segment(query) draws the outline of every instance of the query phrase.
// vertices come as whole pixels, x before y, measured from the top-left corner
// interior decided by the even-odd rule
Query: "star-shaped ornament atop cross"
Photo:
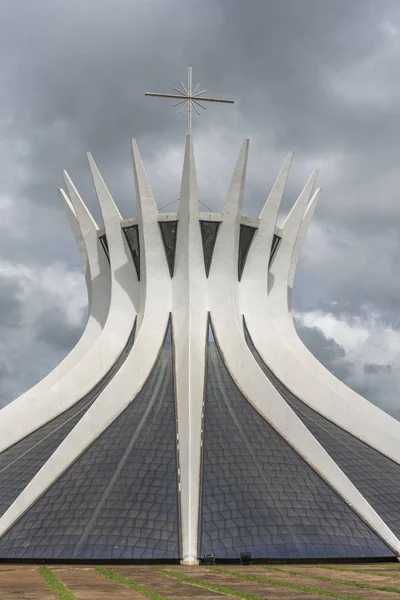
[[[149,93],[145,93],[146,96],[153,96],[157,97],[178,99],[179,101],[174,104],[174,106],[181,106],[182,110],[181,111],[187,107],[188,113],[188,134],[191,135],[192,131],[192,109],[194,108],[197,114],[200,115],[198,108],[207,109],[202,103],[207,102],[212,102],[233,104],[235,102],[231,100],[203,97],[207,90],[203,90],[198,92],[199,84],[192,90],[192,67],[188,66],[188,82],[187,87],[181,82],[179,82],[182,89],[175,87],[173,88],[178,94]]]

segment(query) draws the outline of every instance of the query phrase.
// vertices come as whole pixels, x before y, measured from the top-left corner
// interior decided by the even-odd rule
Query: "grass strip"
[[[118,584],[123,585],[141,594],[147,598],[151,600],[170,600],[170,599],[141,585],[136,583],[130,579],[119,575],[108,569],[104,568],[97,568],[97,571],[104,576],[108,578]]]
[[[348,572],[360,574],[374,575],[384,577],[395,577],[400,575],[400,569],[389,569],[390,572],[385,572],[365,570],[352,568],[330,566],[317,565],[313,565],[314,568],[325,569],[340,572]]]
[[[182,582],[186,583],[229,596],[243,600],[269,600],[255,595],[247,594],[236,589],[211,583],[198,579],[186,576],[176,572],[161,568],[154,568],[154,570],[168,577],[170,577]]]
[[[369,589],[378,591],[382,591],[400,594],[400,588],[392,586],[383,586],[374,584],[370,584],[361,582],[357,582],[349,580],[340,579],[324,576],[313,575],[297,571],[288,570],[275,567],[268,567],[263,567],[268,570],[282,573],[286,573],[295,576],[303,577],[316,580],[344,585],[351,587],[355,587],[363,589]]]
[[[212,567],[211,570],[225,574],[228,574],[241,579],[259,583],[265,585],[269,585],[277,587],[287,588],[288,589],[326,597],[334,598],[340,600],[363,600],[360,597],[338,593],[328,590],[282,582],[254,575],[246,574],[228,570],[217,567]]]
[[[76,596],[70,591],[54,573],[53,571],[46,567],[39,568],[39,572],[42,577],[47,585],[52,591],[56,593],[61,600],[77,600]]]

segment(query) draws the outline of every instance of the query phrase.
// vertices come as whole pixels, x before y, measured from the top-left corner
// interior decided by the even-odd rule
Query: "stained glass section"
[[[239,247],[238,266],[238,277],[240,282],[242,275],[247,257],[249,249],[255,233],[256,232],[256,228],[244,225],[240,225]]]
[[[159,222],[160,229],[166,255],[169,271],[172,279],[174,272],[175,254],[177,233],[178,221],[166,221],[164,222]]]
[[[269,267],[270,267],[278,249],[282,238],[274,233],[271,246],[269,263]]]
[[[333,423],[309,407],[293,394],[274,374],[265,364],[256,350],[246,327],[245,328],[246,340],[258,363],[268,378],[286,401],[310,431],[380,516],[398,537],[400,536],[400,507],[398,499],[400,498],[400,465],[394,462],[349,433]]]
[[[133,345],[135,333],[135,325],[123,351],[113,366],[88,394],[69,409],[57,417],[0,454],[0,516],[5,512],[69,433],[108,384],[125,361]]]
[[[0,558],[63,559],[180,559],[179,537],[177,460],[173,363],[171,341],[168,335],[160,356],[144,387],[127,408],[0,540]]]
[[[140,282],[140,249],[139,234],[138,225],[135,225],[123,228],[126,237],[128,242],[137,274],[138,280]]]
[[[106,238],[106,234],[104,234],[100,236],[99,239],[102,245],[104,251],[106,255],[107,259],[110,265],[110,263],[109,250],[107,236]]]
[[[253,558],[287,559],[389,557],[394,555],[380,539],[250,404],[238,389],[226,368],[215,343],[209,340],[208,349],[203,449],[201,534],[199,554],[214,553],[217,558],[238,558],[241,552],[251,552]]]
[[[220,223],[211,221],[200,221],[200,225],[202,238],[203,248],[204,263],[205,267],[206,275],[208,277],[210,270],[213,253],[217,236]]]

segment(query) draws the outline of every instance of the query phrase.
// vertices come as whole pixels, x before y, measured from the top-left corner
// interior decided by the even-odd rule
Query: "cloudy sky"
[[[186,80],[187,64],[193,64],[195,84],[199,81],[211,94],[234,99],[234,106],[212,106],[194,122],[195,148],[201,200],[213,209],[220,208],[243,137],[250,137],[250,156],[245,203],[246,214],[256,216],[289,149],[295,151],[295,161],[282,212],[286,212],[313,168],[319,167],[323,194],[303,251],[295,285],[294,303],[299,334],[313,353],[343,381],[400,419],[400,264],[400,4],[393,0],[102,0],[0,0],[0,406],[7,404],[49,372],[77,342],[85,322],[87,301],[79,254],[57,193],[63,167],[69,171],[96,218],[100,218],[83,152],[91,150],[124,216],[134,216],[136,208],[128,138],[137,138],[160,208],[178,197],[186,123],[184,116],[167,101],[143,97],[145,91],[170,92],[179,79]]]

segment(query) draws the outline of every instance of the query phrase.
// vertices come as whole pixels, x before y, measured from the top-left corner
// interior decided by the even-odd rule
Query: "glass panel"
[[[138,281],[140,281],[140,247],[139,236],[138,225],[134,225],[129,227],[123,228],[123,230],[126,236],[131,252],[136,271],[137,273]]]
[[[166,221],[164,222],[159,222],[159,224],[163,241],[168,265],[170,273],[171,278],[173,277],[174,271],[175,252],[178,221]]]
[[[209,273],[214,249],[220,222],[204,221],[200,221],[200,225],[203,245],[203,250],[204,260],[206,275],[208,278]]]
[[[254,236],[256,228],[251,227],[243,225],[240,225],[239,249],[238,264],[238,272],[239,282],[241,279],[242,275],[245,264],[250,246]]]
[[[180,559],[179,534],[176,424],[172,346],[166,343],[148,380],[134,400],[100,436],[0,540],[0,557],[46,559]]]
[[[254,345],[245,326],[245,333],[247,342],[260,366],[268,378],[310,431],[380,516],[398,537],[400,535],[400,466],[346,431],[342,429],[307,406],[288,389],[272,372],[263,362]]]
[[[277,251],[280,244],[282,238],[278,235],[274,234],[271,246],[270,256],[269,263],[269,267],[270,267]]]
[[[125,361],[133,345],[135,333],[136,321],[123,352],[113,366],[91,391],[72,407],[57,417],[0,454],[0,515],[2,515],[23,490],[30,481],[82,417],[87,410],[105,388]]]
[[[107,239],[106,234],[104,234],[99,237],[99,238],[109,263],[110,265],[109,250],[108,243]]]
[[[393,557],[393,553],[364,522],[295,451],[251,405],[238,389],[226,368],[215,343],[209,341],[208,350],[204,428],[202,479],[202,501],[200,555],[213,552],[217,558],[238,558],[240,552],[251,552],[253,557],[281,559]]]

